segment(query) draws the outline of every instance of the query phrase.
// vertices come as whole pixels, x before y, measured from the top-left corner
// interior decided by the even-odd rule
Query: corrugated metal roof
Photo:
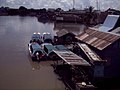
[[[102,50],[111,44],[115,41],[119,39],[120,37],[120,36],[112,33],[104,32],[99,31],[91,29],[87,29],[86,31],[81,34],[76,36],[76,38],[94,47],[100,50]]]
[[[81,57],[77,55],[70,51],[56,51],[54,50],[55,53],[63,60],[68,64],[73,65],[87,66],[90,66],[90,64],[85,60]]]
[[[86,55],[89,59],[92,64],[94,64],[94,62],[105,62],[105,60],[103,60],[93,51],[85,44],[81,43],[77,43],[81,49]]]
[[[117,28],[110,32],[114,33],[119,34],[120,34],[120,27]]]
[[[60,37],[68,33],[70,33],[64,29],[61,30],[57,32],[56,33],[58,37]]]

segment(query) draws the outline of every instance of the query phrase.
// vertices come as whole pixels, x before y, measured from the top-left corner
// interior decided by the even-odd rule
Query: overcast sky
[[[0,0],[0,6],[10,7],[15,8],[19,8],[21,6],[25,6],[27,8],[36,8],[34,9],[39,8],[61,8],[65,10],[67,10],[73,8],[73,0]],[[87,7],[91,5],[91,6],[95,7],[96,10],[97,6],[102,10],[104,9],[105,10],[109,8],[112,8],[120,10],[120,0],[74,0],[75,2],[75,3],[74,7],[78,9],[85,9],[83,8]],[[98,1],[98,5],[97,3]]]

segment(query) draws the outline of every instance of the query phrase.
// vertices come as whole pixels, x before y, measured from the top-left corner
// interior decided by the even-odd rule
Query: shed
[[[69,32],[64,29],[61,30],[57,32],[56,33],[58,37],[57,43],[58,42],[60,44],[66,44],[70,43],[75,40],[75,35],[73,33]]]
[[[107,62],[105,66],[104,71],[105,78],[120,78],[120,71],[119,73],[120,65],[120,35],[114,34],[114,33],[99,31],[91,29],[87,29],[86,31],[81,34],[76,36],[76,37],[80,42],[84,42],[85,43],[96,53],[103,59],[101,60],[107,60]]]
[[[77,43],[79,42],[75,43],[74,44],[73,52],[80,56],[90,63],[92,67],[91,68],[90,76],[92,76],[94,78],[103,78],[104,76],[104,66],[106,62],[106,60],[102,60],[99,55],[98,55],[92,50],[88,47],[89,46],[83,43]]]

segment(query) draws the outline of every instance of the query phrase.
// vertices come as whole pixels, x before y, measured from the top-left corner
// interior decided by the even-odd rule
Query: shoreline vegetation
[[[47,8],[39,9],[32,9],[34,8],[29,9],[25,8],[27,7],[21,6],[17,9],[16,8],[2,7],[4,6],[0,7],[0,16],[13,16],[17,15],[22,16],[34,16],[38,18],[38,21],[45,23],[48,22],[69,22],[78,23],[85,24],[87,26],[91,26],[99,24],[102,24],[104,21],[107,15],[110,14],[120,15],[120,11],[114,9],[110,9],[110,8],[107,10],[106,11],[94,10],[94,7],[90,6],[91,7],[86,8],[83,10],[78,10],[74,8],[67,11],[65,11],[60,8],[54,9],[55,8],[51,8],[45,9]]]

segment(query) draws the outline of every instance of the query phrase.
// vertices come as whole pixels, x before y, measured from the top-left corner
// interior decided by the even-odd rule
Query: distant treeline
[[[55,8],[51,8],[45,9],[47,8],[37,9],[32,9],[34,8],[29,9],[25,8],[27,7],[21,6],[17,9],[16,8],[2,7],[4,6],[0,7],[0,16],[5,16],[9,15],[12,16],[16,15],[23,16],[36,16],[38,19],[38,21],[42,21],[46,22],[51,21],[55,21],[70,22],[77,22],[82,23],[88,25],[94,25],[98,24],[103,23],[105,19],[108,14],[115,14],[120,15],[120,11],[118,10],[112,9],[110,8],[107,10],[106,11],[94,10],[94,7],[90,6],[91,7],[86,8],[83,10],[78,10],[74,8],[67,11],[65,11],[60,8],[54,9]]]
[[[25,8],[27,7],[21,6],[17,9],[16,8],[2,7],[4,6],[0,7],[0,15],[14,15],[27,16],[27,15],[31,16],[35,16],[40,14],[43,13],[51,12],[51,13],[55,12],[64,11],[60,8],[54,9],[45,9],[47,8],[39,9],[32,9],[34,8],[29,9]]]

